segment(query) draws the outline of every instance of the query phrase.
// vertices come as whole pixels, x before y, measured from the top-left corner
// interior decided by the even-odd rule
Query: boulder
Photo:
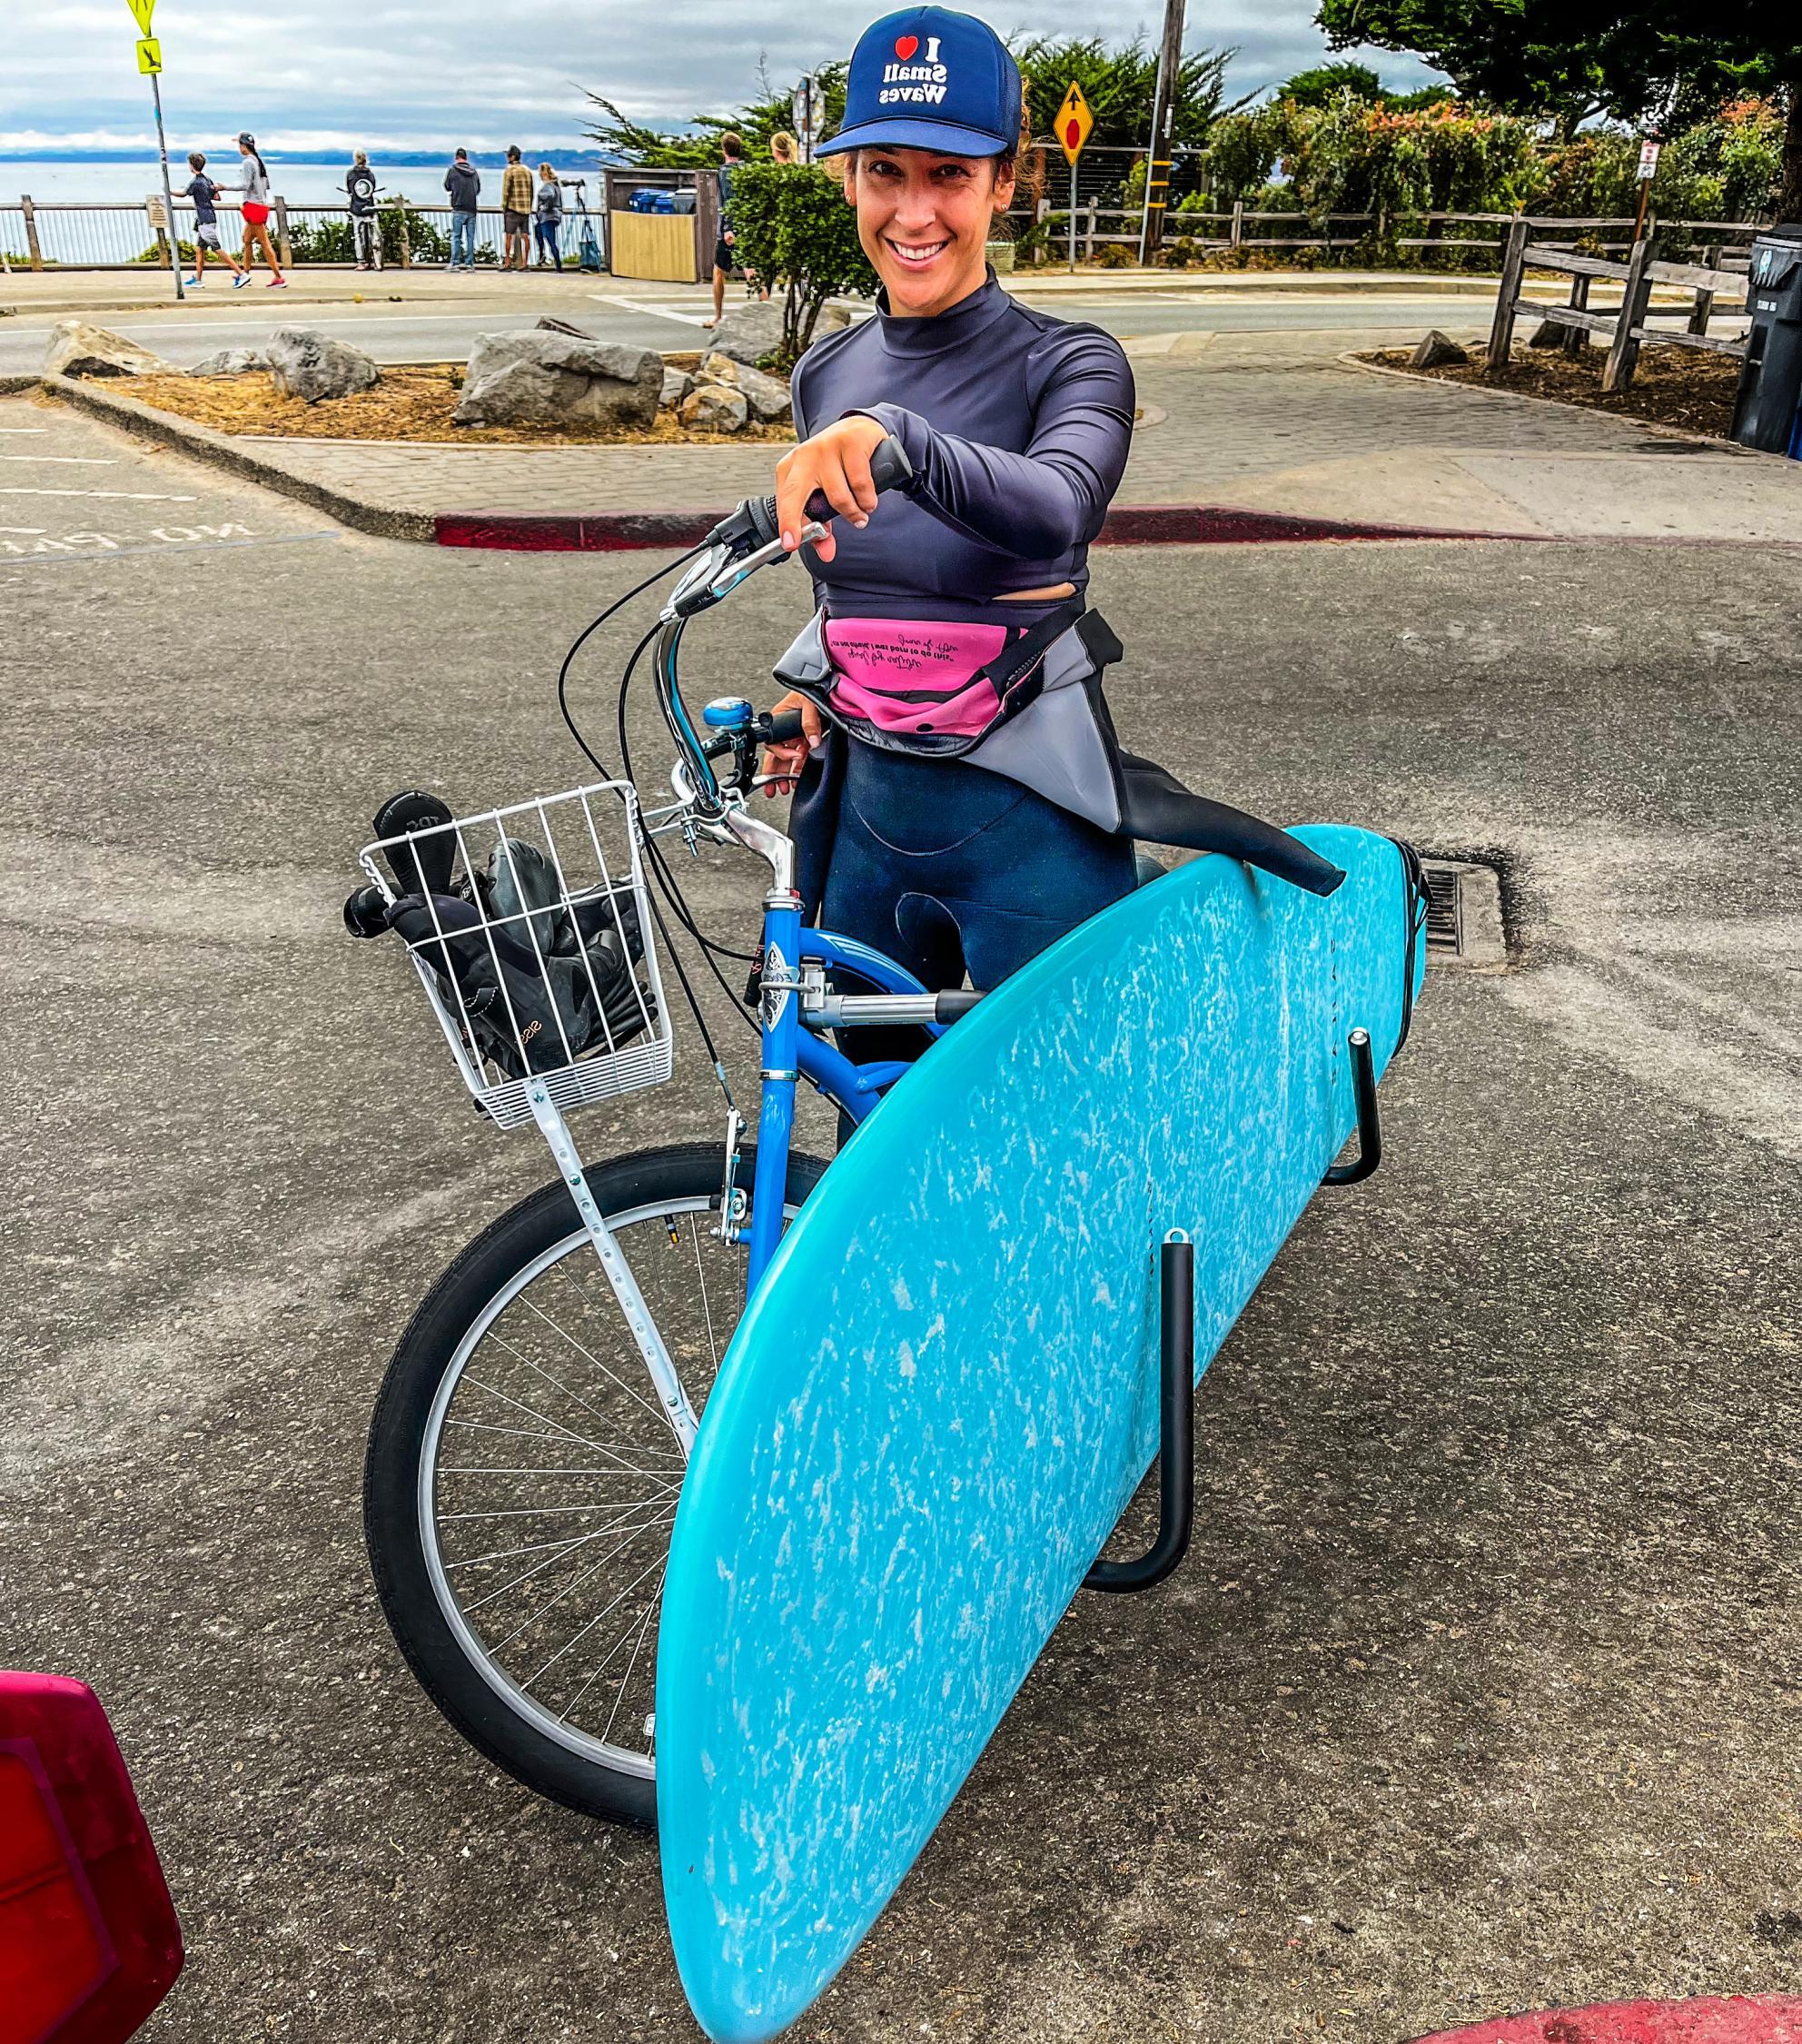
[[[609,343],[558,330],[543,329],[478,336],[468,364],[462,393],[454,416],[457,423],[468,425],[576,425],[622,430],[639,430],[653,424],[663,386],[664,364],[655,351]]]
[[[560,333],[585,340],[591,340],[596,338],[588,332],[552,315],[541,315],[536,322],[536,330]]]
[[[666,366],[658,402],[659,409],[678,407],[694,388],[696,378],[688,371]]]
[[[1470,359],[1468,351],[1439,329],[1430,331],[1415,349],[1411,358],[1411,367],[1418,371],[1468,362]]]
[[[45,375],[61,374],[72,377],[106,377],[168,372],[172,366],[157,355],[122,336],[74,318],[61,321],[52,331],[44,365]]]
[[[752,301],[726,313],[710,335],[709,350],[741,363],[754,365],[763,356],[777,352],[783,339],[783,314],[780,307],[773,302]]]
[[[380,381],[380,372],[372,358],[361,350],[312,330],[289,327],[278,329],[263,351],[278,392],[299,398],[310,404],[348,395],[371,387]]]
[[[1589,335],[1581,330],[1574,330],[1551,321],[1543,321],[1529,338],[1527,345],[1532,349],[1548,351],[1562,348],[1568,340],[1580,339],[1583,345],[1588,346]]]
[[[696,388],[681,404],[679,414],[684,424],[705,432],[735,432],[744,428],[748,417],[748,402],[742,392],[722,384],[702,383]]]
[[[822,307],[817,316],[812,339],[816,341],[850,326],[851,315],[840,306],[828,304]]]
[[[262,351],[248,348],[229,348],[217,351],[189,369],[187,374],[197,377],[232,376],[268,369],[270,365]]]
[[[793,418],[788,383],[779,378],[714,352],[704,358],[698,372],[699,381],[718,383],[741,391],[747,399],[750,415],[762,423],[786,423]]]

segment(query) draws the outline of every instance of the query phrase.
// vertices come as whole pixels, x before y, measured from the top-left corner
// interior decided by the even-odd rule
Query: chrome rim
[[[612,1771],[649,1779],[655,1774],[654,1670],[662,1582],[685,1461],[585,1232],[578,1226],[520,1271],[489,1302],[460,1340],[430,1410],[419,1464],[417,1509],[427,1570],[441,1612],[470,1663],[504,1706],[564,1748]],[[692,1406],[700,1414],[743,1305],[747,1251],[709,1234],[718,1196],[690,1195],[649,1202],[606,1216],[645,1298]]]

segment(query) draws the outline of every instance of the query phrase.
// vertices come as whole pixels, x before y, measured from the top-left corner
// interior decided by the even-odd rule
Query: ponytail
[[[256,163],[260,176],[266,180],[268,175],[265,164],[258,150],[253,134],[247,131],[240,134],[238,137],[239,144],[249,151]]]

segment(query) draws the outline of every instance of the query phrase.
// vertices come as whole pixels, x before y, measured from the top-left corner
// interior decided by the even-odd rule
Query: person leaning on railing
[[[467,148],[458,147],[444,180],[444,188],[450,197],[451,226],[448,271],[473,271],[475,264],[477,212],[480,184],[480,174],[469,162]]]
[[[546,161],[539,165],[535,218],[538,265],[560,268],[559,235],[564,212],[560,184],[551,164]]]
[[[521,150],[516,145],[510,145],[502,177],[501,194],[504,235],[503,267],[523,271],[529,267],[530,248],[530,229],[534,205],[533,176],[523,164]]]

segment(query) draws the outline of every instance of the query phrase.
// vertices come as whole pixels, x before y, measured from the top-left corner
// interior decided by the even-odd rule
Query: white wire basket
[[[509,1127],[533,1120],[527,1088],[536,1079],[561,1112],[667,1080],[673,1067],[673,1035],[664,996],[641,861],[637,791],[628,783],[609,781],[376,840],[360,853],[360,865],[385,899],[469,1091],[498,1126]]]

